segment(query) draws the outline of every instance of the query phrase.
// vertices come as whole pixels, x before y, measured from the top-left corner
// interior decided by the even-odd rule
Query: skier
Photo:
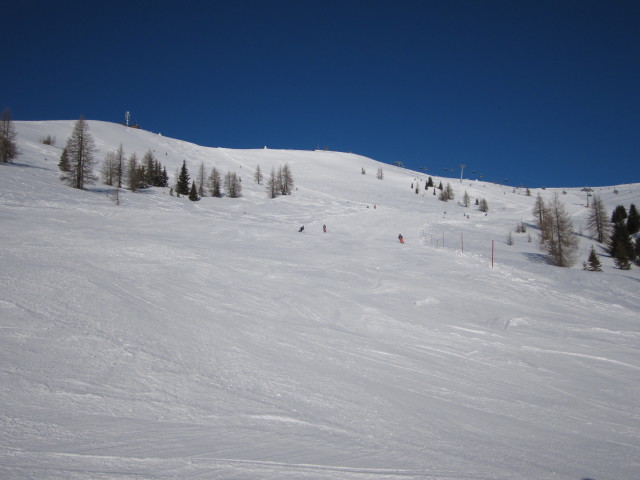
[[[326,224],[324,224],[323,227],[323,232],[326,233],[327,229]]]
[[[304,226],[301,226],[299,230],[299,233],[303,232],[304,228]]]
[[[400,242],[400,243],[404,244],[403,236],[400,234],[399,233],[398,238]]]

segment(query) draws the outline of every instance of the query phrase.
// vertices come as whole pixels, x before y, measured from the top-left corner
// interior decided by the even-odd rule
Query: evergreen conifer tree
[[[616,243],[616,250],[614,254],[614,261],[617,267],[622,270],[629,270],[631,267],[631,262],[627,251],[622,243]]]
[[[70,170],[70,164],[69,160],[68,151],[66,147],[65,146],[62,151],[58,165],[60,171],[65,172],[69,172]]]
[[[166,187],[169,185],[169,178],[166,169],[166,167],[163,167],[162,170],[161,178],[161,182],[159,186]]]
[[[188,198],[192,201],[197,201],[200,199],[199,198],[196,186],[195,181],[193,181],[192,184],[189,194]]]
[[[602,271],[601,263],[597,254],[593,246],[592,246],[587,262],[585,262],[585,270],[592,271]]]
[[[615,258],[619,257],[624,258],[631,259],[635,258],[635,249],[633,246],[627,227],[626,222],[623,220],[614,225],[609,244],[609,253]]]
[[[263,175],[261,171],[260,165],[257,165],[254,175],[254,180],[257,184],[261,184],[261,183],[263,179]]]
[[[190,192],[190,179],[188,170],[186,164],[186,160],[183,160],[183,164],[180,170],[176,184],[175,190],[178,195],[183,195],[188,196]]]
[[[627,219],[627,228],[630,235],[640,232],[640,215],[635,205],[636,204],[631,204],[628,214]]]
[[[624,206],[622,205],[618,205],[614,210],[612,214],[611,221],[611,223],[615,225],[616,224],[622,222],[627,219],[628,215],[626,210]]]
[[[141,165],[144,166],[144,183],[148,186],[157,186],[157,163],[152,151],[148,150],[142,158]]]

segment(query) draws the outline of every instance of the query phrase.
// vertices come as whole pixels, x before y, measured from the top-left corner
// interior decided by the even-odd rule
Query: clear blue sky
[[[413,1],[286,0],[51,2],[20,0],[2,6],[3,67],[0,76],[0,108],[8,105],[15,120],[88,119],[123,122],[126,110],[144,129],[207,146],[250,148],[328,149],[358,153],[387,163],[402,162],[411,169],[426,167],[429,174],[459,176],[460,170],[443,170],[465,163],[465,178],[484,174],[484,179],[531,186],[592,186],[640,182],[640,1],[487,0]]]

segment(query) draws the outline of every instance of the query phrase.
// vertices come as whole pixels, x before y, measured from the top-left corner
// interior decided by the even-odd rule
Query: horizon
[[[14,120],[74,120],[80,117],[124,124],[126,111],[140,128],[204,146],[243,149],[263,148],[304,150],[323,149],[355,153],[389,164],[400,162],[407,168],[430,175],[458,178],[463,164],[465,178],[499,183],[549,188],[617,185],[640,182],[637,166],[640,149],[637,81],[640,76],[640,4],[633,2],[498,2],[325,2],[320,5],[289,1],[212,2],[181,7],[176,3],[153,4],[116,2],[99,8],[92,18],[70,1],[49,12],[43,2],[27,2],[6,6],[8,49],[7,64],[17,67],[0,80],[0,107],[10,107]]]

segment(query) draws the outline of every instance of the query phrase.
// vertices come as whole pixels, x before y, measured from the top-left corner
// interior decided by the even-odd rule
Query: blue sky
[[[460,176],[459,164],[466,164],[465,176],[517,185],[559,187],[593,186],[640,182],[640,1],[455,0],[449,1],[359,1],[307,0],[219,1],[39,2],[24,0],[3,6],[3,72],[0,76],[0,106],[10,107],[14,120],[90,119],[123,122],[125,110],[146,130],[208,146],[247,148],[329,149],[361,154],[387,163],[402,162],[411,169],[426,168],[427,174]]]

